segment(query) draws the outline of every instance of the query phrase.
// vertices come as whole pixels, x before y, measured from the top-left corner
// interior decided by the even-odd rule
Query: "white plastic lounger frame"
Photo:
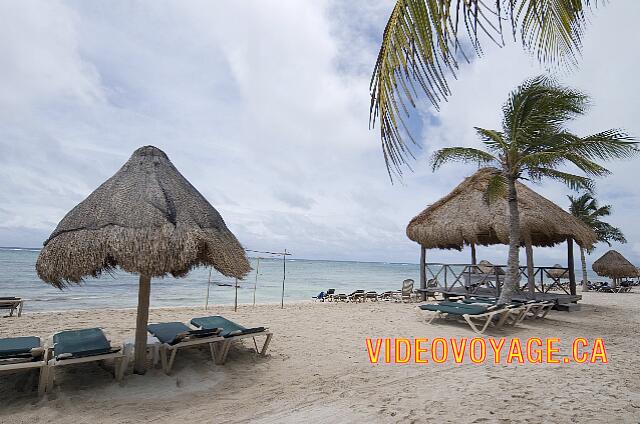
[[[163,371],[168,375],[170,374],[178,351],[184,348],[200,346],[208,344],[213,361],[217,364],[222,355],[224,338],[216,335],[217,336],[205,337],[192,337],[184,339],[178,343],[172,345],[167,343],[162,343],[160,350],[160,355]],[[219,343],[223,346],[218,346]]]
[[[541,319],[546,317],[549,312],[555,305],[555,301],[542,301],[536,304],[535,303],[533,308],[531,308],[531,317],[535,319]]]
[[[266,328],[265,330],[260,332],[243,334],[235,335],[224,338],[224,342],[222,345],[222,355],[217,363],[217,364],[222,365],[226,362],[226,359],[232,342],[238,340],[251,337],[253,340],[256,352],[257,355],[265,356],[269,345],[271,340],[274,334]],[[262,336],[266,336],[265,342],[260,350],[258,347],[257,342],[255,338],[257,336]]]
[[[15,316],[20,317],[23,309],[24,300],[20,298],[14,299],[0,299],[0,309],[9,309],[9,317],[13,316],[14,312],[17,312]]]
[[[490,307],[486,312],[479,314],[464,314],[460,315],[456,314],[450,314],[446,312],[434,311],[435,312],[428,322],[430,325],[436,318],[452,316],[457,318],[462,317],[469,325],[473,331],[479,334],[483,334],[489,326],[489,325],[494,324],[497,329],[501,328],[510,316],[513,308],[506,306],[506,307],[493,309]],[[474,323],[473,320],[479,320],[480,322],[481,328]],[[494,323],[494,317],[499,317],[498,321]]]
[[[128,366],[128,359],[125,353],[125,348],[124,343],[119,351],[102,354],[86,356],[65,358],[55,358],[53,355],[53,348],[52,335],[48,341],[47,354],[50,359],[47,362],[47,372],[48,376],[47,383],[47,390],[51,390],[55,383],[55,368],[61,366],[92,362],[98,362],[106,360],[114,360],[115,369],[114,374],[115,379],[119,382],[122,381],[124,374]]]
[[[28,358],[12,358],[0,359],[0,372],[9,371],[39,368],[39,378],[38,391],[39,395],[43,395],[47,388],[47,377],[48,373],[47,360],[47,350],[43,347],[41,341],[41,347],[42,351],[41,356],[41,360],[37,361],[33,361]]]

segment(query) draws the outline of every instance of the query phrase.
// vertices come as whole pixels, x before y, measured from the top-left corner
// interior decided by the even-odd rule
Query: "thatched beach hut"
[[[103,272],[117,268],[140,275],[136,338],[136,372],[143,373],[151,277],[184,276],[194,267],[210,265],[226,276],[243,278],[251,269],[242,246],[226,226],[222,217],[209,203],[177,170],[164,152],[152,145],[138,148],[120,170],[69,212],[46,241],[37,261],[36,268],[41,279],[58,288],[81,282],[84,277],[97,277]]]
[[[487,203],[485,195],[489,181],[498,170],[494,168],[482,168],[466,179],[445,196],[429,206],[411,220],[406,229],[407,237],[421,245],[421,278],[424,273],[425,250],[430,248],[462,250],[466,244],[472,247],[472,263],[475,263],[475,245],[509,244],[509,232],[508,203],[506,197]],[[583,223],[552,202],[521,183],[517,182],[518,204],[520,213],[521,245],[525,246],[530,267],[530,289],[532,289],[532,246],[552,246],[565,241],[569,243],[568,252],[568,265],[574,295],[575,278],[573,268],[573,241],[584,247],[591,247],[596,239],[595,233]]]
[[[592,264],[593,271],[597,273],[597,275],[611,278],[613,281],[613,286],[615,287],[617,283],[621,278],[633,277],[638,277],[638,269],[621,254],[614,250],[609,250]]]

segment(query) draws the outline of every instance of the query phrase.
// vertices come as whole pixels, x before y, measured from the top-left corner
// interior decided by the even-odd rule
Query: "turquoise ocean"
[[[279,303],[281,298],[283,274],[285,275],[285,302],[308,300],[316,294],[329,288],[335,288],[337,292],[348,294],[357,289],[383,291],[400,289],[403,280],[409,278],[419,281],[419,268],[417,264],[407,263],[361,262],[295,259],[287,259],[285,272],[282,259],[261,258],[249,258],[253,269],[243,280],[238,282],[238,303],[253,304],[255,284],[255,303]],[[137,303],[138,277],[119,270],[96,279],[88,278],[79,286],[73,285],[62,290],[56,289],[39,279],[35,270],[35,264],[39,253],[38,249],[0,248],[0,296],[16,296],[25,299],[25,312],[104,308],[134,308]],[[153,279],[151,289],[151,307],[186,306],[204,306],[209,286],[209,305],[233,304],[235,296],[235,279],[225,277],[213,269],[209,285],[209,268],[200,267],[193,270],[184,278],[165,277]],[[593,280],[598,279],[590,270],[589,277]]]
[[[40,250],[16,248],[0,248],[0,296],[16,296],[25,299],[24,312],[103,308],[134,308],[137,303],[138,277],[119,270],[96,279],[92,278],[86,279],[83,284],[59,290],[45,283],[38,278],[34,267]],[[297,259],[286,260],[285,302],[308,300],[321,291],[331,288],[348,294],[357,289],[382,291],[399,289],[403,280],[410,277],[418,282],[419,268],[417,264],[397,263],[347,262]],[[165,277],[153,279],[151,287],[151,307],[184,306],[204,306],[210,269],[202,267],[193,270],[184,278]],[[253,271],[238,283],[238,303],[252,304],[255,284],[255,303],[279,303],[281,298],[284,263],[282,259],[260,259],[250,258]],[[211,277],[209,304],[233,304],[235,296],[235,280],[224,276],[213,270]],[[256,282],[256,268],[258,273]]]

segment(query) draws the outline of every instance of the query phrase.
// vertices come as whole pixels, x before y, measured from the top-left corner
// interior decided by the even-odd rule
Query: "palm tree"
[[[599,4],[596,0],[397,0],[386,25],[370,84],[371,99],[370,116],[371,127],[378,118],[384,157],[390,176],[402,174],[402,167],[413,154],[410,148],[403,140],[407,136],[416,145],[405,120],[409,115],[409,106],[416,108],[417,93],[422,92],[437,110],[439,103],[451,94],[447,81],[451,77],[457,77],[458,63],[474,54],[482,55],[481,39],[504,47],[505,32],[515,41],[519,37],[525,50],[529,51],[543,64],[553,67],[566,65],[570,67],[576,66],[584,31],[592,6]]]
[[[591,193],[587,192],[578,197],[567,196],[570,202],[570,212],[588,226],[596,233],[598,242],[604,242],[611,246],[611,241],[622,243],[626,243],[626,239],[620,229],[602,221],[601,218],[611,215],[611,205],[599,206],[597,200],[593,197]],[[580,246],[581,261],[582,269],[582,291],[588,291],[588,283],[585,252],[585,248]],[[591,253],[592,249],[588,249],[586,253]]]
[[[509,302],[517,289],[519,278],[519,248],[521,241],[516,186],[516,180],[528,178],[536,183],[546,178],[560,181],[575,190],[584,189],[593,191],[593,182],[591,178],[608,175],[610,171],[593,161],[631,157],[639,151],[633,139],[621,130],[611,129],[584,137],[570,133],[564,126],[567,121],[586,112],[588,97],[581,93],[561,86],[549,78],[540,76],[528,80],[511,92],[503,108],[502,131],[475,127],[487,150],[465,147],[448,147],[435,152],[432,158],[432,166],[434,171],[447,161],[477,162],[481,166],[493,165],[498,169],[488,184],[486,196],[488,202],[500,196],[507,196],[509,211],[509,245],[508,268],[504,289],[499,299],[501,303]],[[569,161],[586,175],[577,175],[558,169]]]

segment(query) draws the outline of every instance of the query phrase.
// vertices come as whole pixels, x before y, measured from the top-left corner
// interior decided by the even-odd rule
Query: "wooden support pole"
[[[142,275],[140,275],[139,282],[139,288],[137,314],[135,340],[135,352],[134,373],[139,374],[144,374],[146,370],[147,330],[149,310],[150,288],[150,277]]]
[[[567,238],[567,245],[568,251],[567,260],[569,273],[570,293],[572,295],[576,295],[576,286],[574,261],[573,242],[573,238]]]
[[[205,306],[205,310],[209,309],[208,308],[208,307],[210,292],[211,279],[212,273],[212,268],[214,267],[210,267],[209,272],[208,282],[207,286],[206,295]]]
[[[420,287],[422,290],[426,290],[427,285],[426,276],[426,248],[423,246],[421,246],[420,263]],[[426,292],[424,291],[421,294],[421,300],[424,301],[426,300]]]
[[[285,308],[284,307],[285,286],[286,272],[286,261],[287,251],[285,248],[283,256],[283,275],[282,286],[281,305],[281,309]]]
[[[535,281],[534,270],[533,251],[530,237],[525,237],[525,245],[527,264],[527,274],[528,288],[531,298],[535,298]]]
[[[239,279],[235,278],[235,289],[234,308],[234,312],[238,311],[237,310],[238,302],[238,280]]]
[[[472,243],[470,244],[471,250],[471,261],[472,265],[477,265],[476,249],[475,244],[476,243]],[[475,272],[475,268],[474,266],[474,270]]]
[[[260,257],[258,257],[257,260],[256,273],[254,285],[253,298],[253,305],[255,308],[256,300],[256,294],[257,286],[259,271]]]

